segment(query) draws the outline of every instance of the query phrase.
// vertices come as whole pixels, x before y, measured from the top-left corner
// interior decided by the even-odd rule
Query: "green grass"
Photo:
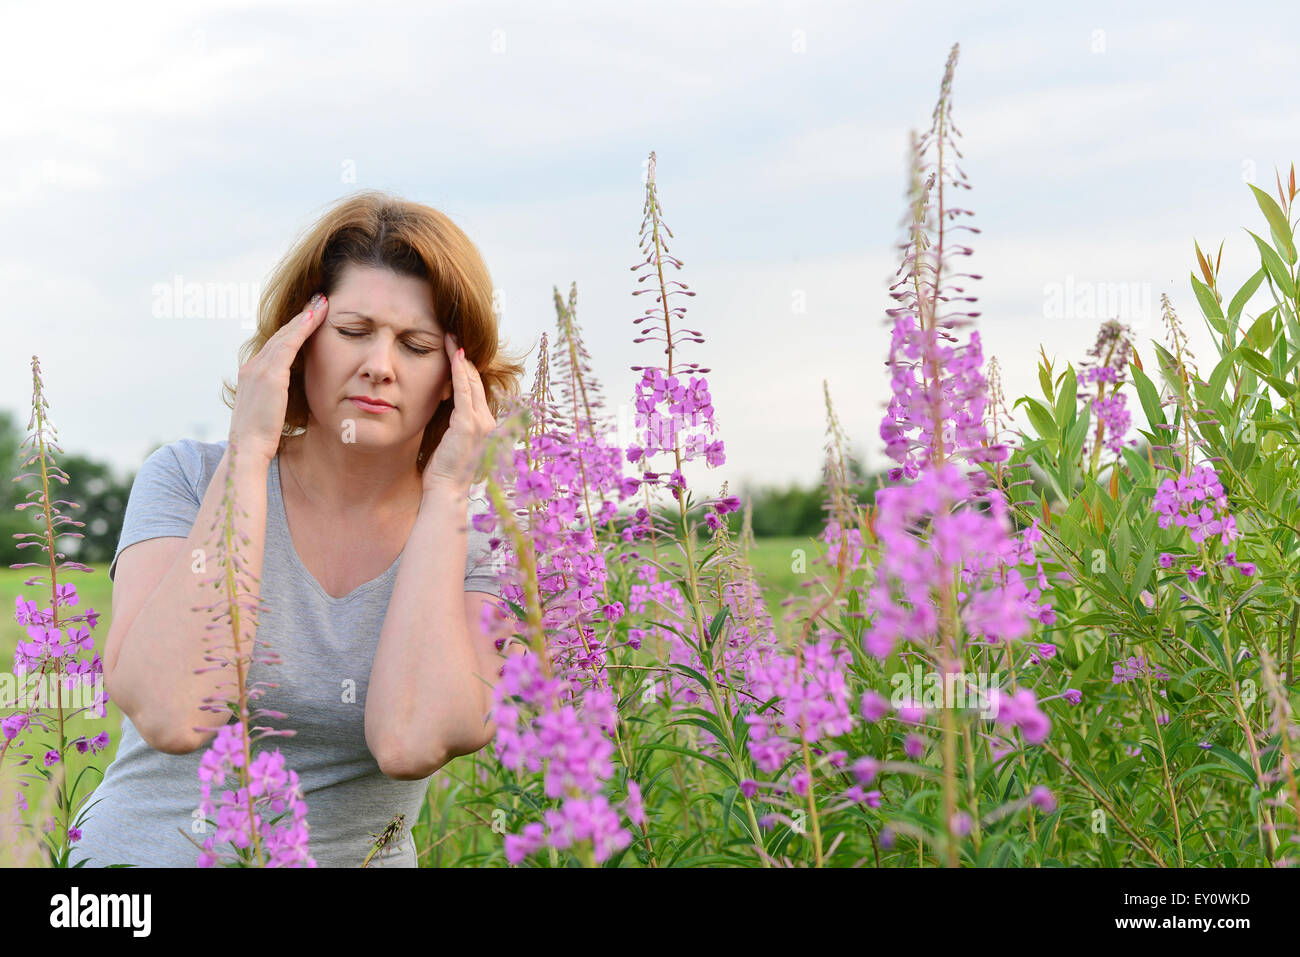
[[[791,596],[807,595],[809,589],[806,585],[814,578],[813,563],[824,551],[822,543],[810,537],[780,537],[757,539],[749,554],[749,560],[763,590],[764,602],[779,635],[788,636],[788,630],[782,619],[787,610],[781,607],[781,601]],[[798,561],[802,550],[802,562]]]

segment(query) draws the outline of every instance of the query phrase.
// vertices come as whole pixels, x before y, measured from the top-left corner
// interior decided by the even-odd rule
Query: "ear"
[[[442,393],[441,401],[446,401],[452,396],[453,386],[451,382],[447,382]]]

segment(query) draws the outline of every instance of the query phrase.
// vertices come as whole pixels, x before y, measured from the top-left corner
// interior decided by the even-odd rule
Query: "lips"
[[[396,408],[392,404],[384,400],[372,397],[361,395],[348,396],[351,399],[361,401],[369,404],[383,406],[391,408]]]

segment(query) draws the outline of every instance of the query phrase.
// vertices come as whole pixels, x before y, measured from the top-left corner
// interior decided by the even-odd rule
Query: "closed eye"
[[[409,350],[418,355],[428,355],[435,351],[433,348],[418,348],[406,343],[405,345]],[[363,332],[356,332],[338,329],[340,335],[351,338],[361,337],[367,334]]]

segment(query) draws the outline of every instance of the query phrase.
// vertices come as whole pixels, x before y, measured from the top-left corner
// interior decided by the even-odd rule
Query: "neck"
[[[421,498],[422,480],[415,463],[421,436],[400,448],[388,447],[367,448],[355,443],[345,443],[326,437],[322,430],[309,425],[305,433],[287,439],[279,456],[282,486],[289,482],[313,506],[326,515],[343,515],[406,510],[412,500]]]

